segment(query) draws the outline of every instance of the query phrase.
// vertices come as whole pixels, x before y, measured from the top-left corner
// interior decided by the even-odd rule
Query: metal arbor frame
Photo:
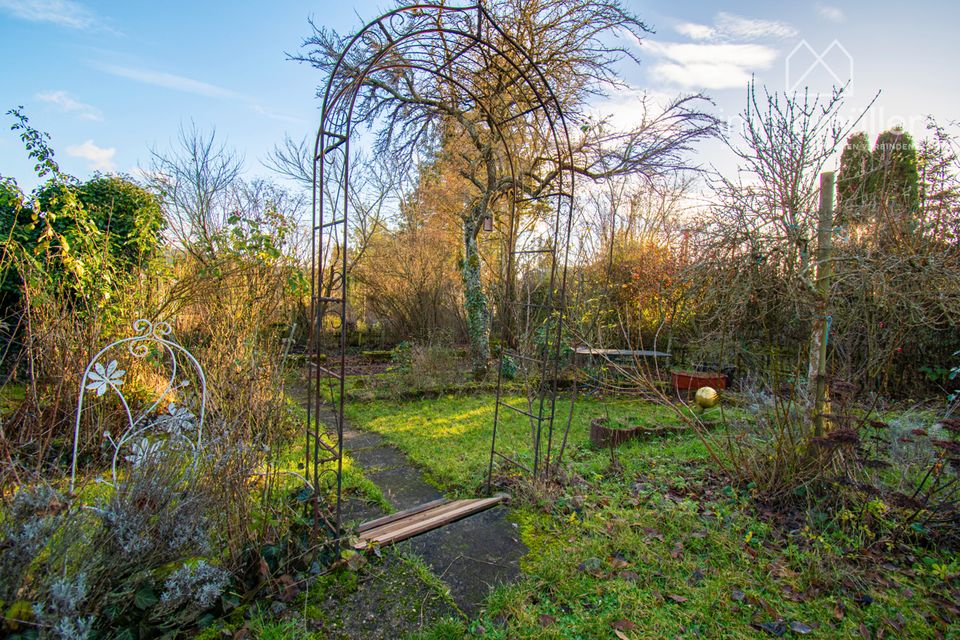
[[[322,509],[318,498],[314,502],[314,531],[324,524],[340,540],[347,335],[347,282],[350,229],[350,149],[358,101],[413,100],[398,81],[382,99],[374,95],[403,74],[429,78],[455,95],[460,114],[479,114],[477,120],[496,144],[511,182],[504,199],[509,244],[501,257],[505,278],[505,302],[496,313],[501,325],[500,361],[487,482],[489,488],[496,459],[538,478],[550,474],[558,374],[561,357],[568,246],[573,208],[570,139],[561,104],[534,57],[501,28],[481,2],[463,7],[427,4],[403,7],[381,15],[350,38],[329,71],[314,150],[310,349],[308,355],[308,408],[305,449],[306,476],[318,493],[325,474],[335,475],[336,497],[331,510]],[[526,189],[514,143],[521,128],[538,131],[546,152],[535,170],[553,177],[538,190]],[[498,448],[497,433],[507,427],[507,413],[519,414],[530,425],[530,450],[509,455]],[[510,72],[510,87],[494,95],[469,82],[470,70],[482,69],[493,58]],[[519,373],[527,391],[526,408],[505,402],[503,373],[508,366]],[[333,359],[320,354],[325,319],[339,320],[339,334]],[[531,229],[520,230],[519,213],[535,205],[545,213]],[[516,282],[527,289],[525,301],[517,293]]]

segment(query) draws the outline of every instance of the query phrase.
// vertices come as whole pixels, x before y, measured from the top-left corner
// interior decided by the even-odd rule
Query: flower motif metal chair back
[[[125,464],[136,467],[159,455],[168,447],[178,447],[188,450],[195,463],[201,451],[206,403],[206,382],[202,368],[194,356],[172,338],[172,328],[165,322],[154,323],[140,318],[133,325],[135,335],[115,341],[100,350],[89,363],[80,382],[73,443],[70,491],[74,491],[76,480],[78,447],[81,434],[81,419],[98,403],[119,401],[126,423],[119,433],[103,431],[104,443],[111,457],[111,486],[117,487],[118,468]],[[155,391],[145,393],[131,389],[127,378],[130,368],[141,363],[147,372],[160,371]]]

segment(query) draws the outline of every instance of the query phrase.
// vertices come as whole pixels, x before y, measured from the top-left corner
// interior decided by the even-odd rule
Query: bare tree
[[[168,151],[151,150],[151,165],[147,176],[149,184],[160,195],[173,241],[187,250],[202,262],[207,262],[214,256],[216,239],[228,216],[226,203],[241,174],[243,159],[217,139],[215,128],[204,134],[192,122],[188,129],[181,125],[177,139]]]
[[[489,357],[489,308],[481,281],[481,263],[477,238],[483,223],[511,193],[533,198],[552,192],[564,171],[572,170],[594,180],[626,173],[665,171],[682,163],[681,157],[694,141],[715,131],[715,121],[696,108],[696,97],[680,98],[663,111],[646,118],[633,130],[601,137],[581,136],[573,155],[559,162],[552,154],[544,112],[537,110],[543,99],[529,79],[534,76],[551,88],[570,122],[586,124],[585,109],[588,100],[622,84],[615,72],[615,64],[625,59],[637,61],[631,48],[649,29],[617,0],[590,2],[582,0],[496,0],[482,5],[495,19],[503,31],[487,27],[481,38],[495,47],[477,47],[444,34],[436,37],[433,45],[412,51],[397,47],[388,54],[380,54],[380,42],[358,43],[341,62],[340,75],[363,78],[362,90],[357,96],[354,121],[376,126],[378,151],[392,150],[413,157],[427,148],[454,146],[459,171],[472,187],[464,196],[461,214],[463,259],[460,263],[466,313],[476,372],[482,375]],[[303,54],[294,57],[331,74],[349,40],[328,29],[315,27]],[[382,60],[375,71],[365,73],[368,60]],[[518,45],[529,57],[516,55]]]
[[[711,260],[701,262],[705,310],[711,308],[718,314],[705,324],[715,327],[719,340],[707,341],[725,346],[725,336],[738,335],[741,342],[751,338],[745,331],[734,331],[732,327],[762,329],[765,344],[800,343],[812,336],[808,366],[813,370],[820,351],[818,341],[824,339],[827,308],[824,292],[817,289],[817,278],[826,265],[814,255],[814,248],[823,246],[831,230],[819,222],[817,202],[820,173],[835,159],[839,149],[862,116],[850,120],[842,116],[846,87],[837,88],[825,98],[803,92],[771,93],[751,82],[739,137],[726,141],[740,163],[736,178],[716,177],[713,185],[719,202],[701,236]]]
[[[348,188],[348,196],[351,215],[349,219],[351,244],[348,255],[345,277],[349,278],[363,261],[375,237],[400,215],[400,203],[409,180],[409,168],[402,166],[392,154],[370,155],[359,153],[350,159],[353,168]],[[264,165],[279,175],[296,183],[308,194],[313,188],[313,151],[305,138],[298,142],[287,136],[283,142],[275,146]],[[338,234],[331,234],[324,248],[323,264],[327,265],[328,272],[323,279],[324,289],[317,294],[328,299],[341,284],[335,276],[344,248]],[[327,199],[334,199],[333,185],[324,184]],[[318,312],[320,318],[325,317],[327,304],[321,303]]]

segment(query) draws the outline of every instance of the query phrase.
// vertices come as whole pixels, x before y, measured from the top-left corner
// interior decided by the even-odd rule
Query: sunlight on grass
[[[405,401],[384,400],[347,404],[347,418],[358,427],[376,432],[401,449],[427,471],[430,478],[446,491],[465,494],[475,493],[485,481],[490,449],[495,403],[492,393]],[[590,420],[605,417],[644,426],[675,425],[680,423],[676,413],[670,408],[635,400],[598,400],[587,397],[576,402],[565,454],[567,460],[581,456],[588,442]],[[529,418],[503,408],[498,436],[498,449],[514,453],[519,461],[529,464],[532,460],[531,432]],[[569,414],[569,398],[558,398],[554,423],[555,450],[559,449]],[[513,406],[524,407],[526,400],[518,395],[504,399]],[[624,458],[631,458],[639,442],[622,448]],[[664,449],[676,448],[672,438],[658,440]],[[658,456],[654,450],[644,458]],[[706,455],[701,449],[697,455]]]
[[[862,627],[879,630],[889,619],[902,626],[902,637],[930,637],[931,592],[939,581],[922,569],[910,577],[899,574],[882,589],[870,584],[855,558],[843,559],[841,545],[832,537],[799,531],[789,537],[756,514],[749,495],[717,479],[709,470],[707,449],[693,432],[630,440],[617,448],[617,465],[611,465],[610,451],[589,446],[589,422],[598,416],[648,426],[678,424],[672,409],[634,400],[600,400],[587,397],[576,404],[564,463],[579,479],[556,494],[538,497],[536,504],[515,504],[511,515],[529,552],[522,560],[523,580],[493,592],[481,617],[468,625],[450,619],[423,631],[422,638],[605,638],[621,627],[628,638],[700,637],[755,638],[764,633],[754,626],[780,620],[814,630],[818,637],[858,637]],[[485,479],[494,409],[492,394],[400,402],[383,400],[349,407],[349,419],[358,427],[375,431],[407,453],[445,492],[457,494],[477,494]],[[499,435],[502,449],[517,451],[521,460],[529,459],[529,424],[523,416],[508,414]],[[557,401],[557,426],[565,426],[569,401]],[[853,601],[869,591],[871,606],[859,606]],[[745,417],[743,412],[726,408],[727,417]],[[506,400],[520,407],[521,397]]]

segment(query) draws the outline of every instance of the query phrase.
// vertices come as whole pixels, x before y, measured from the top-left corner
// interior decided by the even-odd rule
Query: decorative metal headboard
[[[201,451],[206,404],[206,380],[201,366],[193,355],[171,337],[172,329],[167,322],[153,323],[144,319],[137,319],[132,325],[136,335],[118,340],[101,349],[88,364],[80,382],[73,442],[70,489],[72,494],[75,488],[81,420],[87,394],[102,397],[111,391],[117,395],[127,418],[126,428],[119,434],[104,432],[103,437],[112,449],[110,486],[117,487],[117,465],[126,462],[138,466],[172,444],[189,447],[195,463]],[[122,358],[145,360],[151,355],[159,356],[169,372],[165,385],[152,402],[141,409],[134,408],[122,390],[126,369],[121,368]],[[181,393],[192,384],[188,372],[198,381],[199,390],[190,406],[170,400],[162,409],[160,405],[174,393]]]

